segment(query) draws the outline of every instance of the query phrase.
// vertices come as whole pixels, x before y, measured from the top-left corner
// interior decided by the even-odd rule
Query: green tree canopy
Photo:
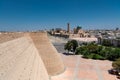
[[[75,40],[71,40],[71,42],[73,45],[73,50],[75,53],[75,51],[78,46],[78,42]]]
[[[66,50],[68,50],[68,54],[71,49],[73,45],[69,40],[65,45],[64,48]]]
[[[69,53],[70,50],[73,50],[74,53],[75,51],[78,46],[78,44],[76,40],[72,40],[70,41],[69,41],[65,44],[64,48],[66,51],[67,49]]]
[[[109,40],[105,40],[105,38],[102,43],[102,45],[107,46],[112,46],[111,42]]]

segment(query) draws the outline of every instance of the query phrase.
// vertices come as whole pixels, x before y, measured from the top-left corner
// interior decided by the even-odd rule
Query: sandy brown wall
[[[30,33],[31,38],[32,38],[35,45],[38,50],[39,54],[41,57],[44,63],[49,75],[56,75],[63,72],[64,70],[64,65],[60,55],[50,41],[47,36],[47,33],[43,32],[37,32],[35,33]]]
[[[0,45],[0,80],[49,80],[49,77],[46,70],[41,58],[39,55],[39,54],[36,48],[33,43],[29,37],[23,37],[16,39],[2,43]]]

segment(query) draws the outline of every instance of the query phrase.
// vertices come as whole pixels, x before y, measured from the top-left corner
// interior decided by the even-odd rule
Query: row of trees
[[[82,46],[77,48],[76,50],[76,54],[80,54],[84,56],[83,57],[87,58],[98,59],[104,59],[113,60],[113,61],[119,58],[120,56],[120,49],[118,48],[106,47],[101,45],[93,44],[87,44],[89,45]]]
[[[76,40],[70,40],[72,41],[68,41],[65,45],[64,49],[69,51],[68,52],[68,54],[70,50],[71,51],[75,53],[77,55],[81,54],[81,56],[82,54],[84,58],[100,59],[106,59],[114,61],[120,57],[120,48],[107,47],[105,46],[94,44],[95,43],[86,44],[82,46],[78,47],[78,44]]]

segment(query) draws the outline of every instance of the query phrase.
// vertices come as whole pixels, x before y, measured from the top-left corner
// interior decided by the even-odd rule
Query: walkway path
[[[82,56],[78,55],[75,55],[77,56],[73,55],[69,56],[63,55],[61,55],[64,61],[64,63],[66,67],[66,68],[65,72],[59,75],[51,77],[51,80],[119,80],[116,78],[117,77],[108,73],[108,70],[112,68],[111,64],[112,62],[105,60],[104,61],[98,60],[86,59],[80,57]]]

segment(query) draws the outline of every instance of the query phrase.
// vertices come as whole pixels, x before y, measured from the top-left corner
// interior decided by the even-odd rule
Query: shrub
[[[83,55],[84,58],[88,58],[97,59],[106,59],[114,61],[115,60],[119,58],[120,58],[120,48],[107,47],[94,44],[87,44],[89,45],[85,45],[77,48],[76,50],[76,54],[80,54]]]
[[[84,58],[91,59],[93,58],[93,54],[88,54],[90,55],[85,55],[81,56]]]
[[[118,59],[112,63],[112,67],[115,69],[120,70],[120,58]]]
[[[77,55],[82,54],[81,47],[77,48],[76,49],[75,55],[76,54]]]
[[[97,54],[93,54],[92,60],[93,59],[95,59],[104,60],[105,58]]]
[[[81,54],[82,55],[90,53],[89,52],[86,46],[82,46],[78,48],[77,47],[75,54]]]
[[[105,58],[97,54],[91,53],[93,54],[85,55],[81,56],[84,58],[91,59],[95,59],[104,60]]]
[[[112,46],[111,42],[109,40],[105,40],[105,38],[102,43],[102,45],[107,46]]]
[[[88,49],[90,53],[96,53],[97,51],[98,46],[93,44],[91,44],[87,46]]]
[[[111,50],[111,52],[108,56],[107,58],[110,60],[114,61],[119,58],[120,58],[120,49],[118,48],[114,48],[116,49]]]

